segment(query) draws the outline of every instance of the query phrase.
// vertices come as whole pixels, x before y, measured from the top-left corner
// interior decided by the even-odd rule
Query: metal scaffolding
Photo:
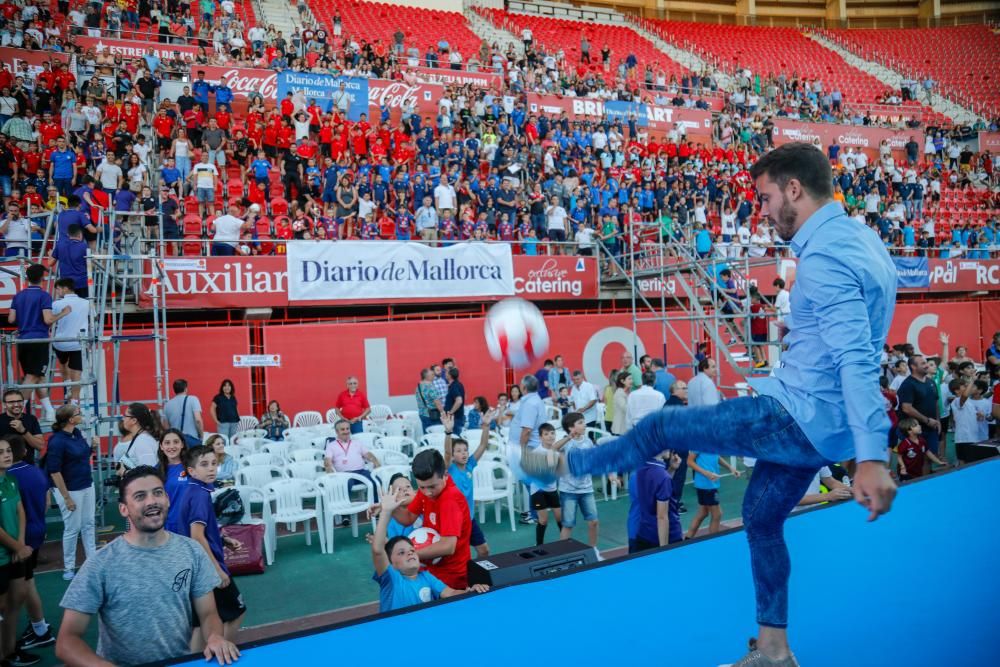
[[[112,471],[110,444],[117,435],[122,406],[134,401],[159,409],[166,400],[169,379],[165,292],[162,286],[164,246],[161,215],[159,240],[147,243],[145,249],[133,227],[144,225],[146,214],[117,213],[103,212],[98,233],[87,254],[87,268],[90,308],[87,330],[74,337],[37,339],[33,343],[80,342],[83,366],[79,381],[55,377],[58,370],[50,344],[49,361],[43,383],[25,384],[16,362],[18,341],[15,333],[4,333],[0,339],[0,361],[4,389],[17,389],[26,394],[26,411],[32,409],[31,396],[35,388],[62,389],[67,402],[71,388],[80,388],[80,408],[85,418],[81,428],[88,435],[107,439],[108,449],[98,448],[96,460],[96,482],[98,486],[98,508],[102,513],[106,505],[115,503],[113,494],[106,494],[103,482]],[[154,371],[152,395],[122,397],[122,345],[143,342],[152,344]],[[21,287],[25,287],[24,270],[32,263],[50,264],[55,234],[57,215],[49,214],[43,241],[26,257],[20,259],[17,270],[5,267],[7,274],[15,273]],[[126,329],[125,315],[140,302],[150,311],[151,323],[140,331]],[[43,286],[50,290],[55,279],[51,271]]]
[[[780,346],[770,334],[766,343],[755,343],[750,335],[751,313],[750,304],[751,268],[760,265],[774,266],[774,258],[751,258],[745,253],[700,257],[691,244],[664,237],[661,224],[631,221],[625,231],[630,242],[624,252],[614,255],[602,246],[602,254],[614,275],[603,278],[603,286],[626,289],[630,294],[634,348],[638,349],[638,330],[641,323],[650,322],[659,324],[664,358],[668,369],[691,369],[701,344],[707,344],[707,355],[715,359],[720,371],[719,388],[745,392],[747,376],[768,372],[780,359]],[[718,275],[728,267],[736,290],[726,290]],[[683,352],[683,359],[674,359],[668,352],[668,340],[676,340]],[[725,384],[723,368],[729,368],[740,379],[733,384]],[[766,366],[755,369],[755,349],[767,362]]]

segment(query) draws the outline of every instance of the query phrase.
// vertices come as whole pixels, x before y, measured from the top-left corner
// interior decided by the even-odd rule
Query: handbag
[[[265,570],[264,545],[265,526],[261,524],[236,524],[221,527],[222,536],[237,540],[241,545],[239,549],[233,550],[228,548],[224,549],[224,563],[231,575],[236,576],[259,574],[263,574]]]
[[[197,437],[186,434],[183,429],[186,418],[186,405],[189,397],[186,395],[182,403],[182,420],[179,428],[187,445],[190,447],[198,446],[202,444],[201,440]]]
[[[420,385],[417,386],[417,395],[427,411],[428,417],[431,421],[440,421],[441,417],[441,412],[436,408],[428,406],[421,390]]]

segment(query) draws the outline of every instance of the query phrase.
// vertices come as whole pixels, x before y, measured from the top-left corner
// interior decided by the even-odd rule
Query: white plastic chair
[[[325,423],[330,424],[334,424],[340,418],[336,408],[331,408],[325,411]]]
[[[311,521],[315,520],[320,540],[321,553],[325,550],[325,527],[323,521],[322,504],[319,500],[319,490],[312,481],[300,479],[286,479],[269,483],[263,490],[268,502],[273,504],[271,517],[275,525],[281,523],[293,525],[304,523],[306,544],[311,546],[312,536]],[[317,499],[316,509],[306,508],[304,502],[308,497]],[[272,539],[276,540],[276,528],[272,527]]]
[[[310,447],[310,448],[295,449],[289,452],[288,459],[290,463],[319,462],[322,464],[323,456],[323,452]]]
[[[287,474],[293,479],[301,479],[313,481],[325,472],[323,462],[314,460],[312,461],[289,462],[285,467]]]
[[[239,445],[233,444],[224,448],[227,455],[232,457],[238,461],[252,453],[252,450]]]
[[[412,437],[414,432],[410,423],[406,420],[398,418],[394,418],[386,421],[383,425],[383,431],[386,437]]]
[[[501,523],[501,501],[506,500],[512,532],[516,530],[514,515],[514,480],[513,475],[509,467],[502,463],[491,461],[482,461],[473,469],[473,494],[474,502],[479,505],[479,524],[485,523],[485,503],[494,502],[496,522]],[[497,484],[502,481],[502,485]]]
[[[293,443],[283,442],[270,442],[262,448],[262,451],[271,455],[273,465],[284,465],[288,460],[289,453]]]
[[[237,432],[240,432],[256,430],[259,423],[258,419],[251,415],[242,415],[240,417]]]
[[[547,417],[551,420],[557,421],[561,420],[562,415],[561,411],[559,407],[554,405],[546,405],[546,413]]]
[[[420,447],[423,448],[431,447],[439,450],[443,455],[444,451],[444,446],[445,436],[443,432],[441,433],[430,433],[422,437],[420,441]]]
[[[397,452],[392,450],[380,449],[372,449],[368,451],[380,462],[380,467],[396,465],[409,465],[410,459],[407,455],[401,452]]]
[[[323,423],[323,416],[317,411],[304,411],[296,414],[293,421],[293,428],[298,428],[314,426]]]
[[[237,485],[249,486],[262,489],[274,481],[287,478],[286,474],[282,468],[271,465],[256,465],[252,466],[245,466],[238,469],[236,473]]]
[[[425,435],[438,434],[444,434],[444,426],[439,424],[435,424],[437,425],[432,425],[428,427],[425,431]]]
[[[409,436],[415,439],[423,435],[422,424],[420,420],[418,411],[414,410],[402,411],[396,414],[395,419],[400,420],[407,424],[410,430]]]
[[[382,436],[377,444],[379,448],[406,454],[411,455],[417,448],[417,443],[411,438],[404,436]]]
[[[262,439],[266,437],[267,433],[264,429],[253,429],[243,430],[234,435],[233,442],[237,444],[244,444],[244,440]]]
[[[354,473],[328,473],[317,478],[316,484],[321,494],[327,538],[327,546],[326,553],[334,553],[334,516],[351,516],[352,532],[354,537],[358,537],[358,524],[357,517],[359,513],[367,511],[374,503],[375,498],[374,487],[371,481],[365,477]],[[349,491],[352,481],[363,484],[365,491],[365,498],[361,500],[353,500]],[[374,519],[372,522],[374,531]]]
[[[381,435],[373,433],[364,433],[353,434],[350,436],[352,441],[363,445],[368,449],[376,448],[380,447],[379,442]]]
[[[244,467],[255,466],[265,466],[274,464],[273,457],[270,453],[262,452],[264,453],[259,453],[249,454],[243,457],[240,461],[240,465]]]
[[[390,406],[381,404],[370,405],[370,412],[368,419],[374,422],[381,427],[392,415],[392,411]]]
[[[273,564],[275,547],[274,538],[274,524],[269,504],[262,489],[250,486],[236,485],[228,488],[235,489],[239,494],[245,509],[244,517],[239,521],[239,525],[265,525],[264,540],[265,557],[267,565]],[[260,517],[253,516],[252,507],[255,503],[261,505],[262,513]],[[220,493],[227,489],[217,489],[212,495],[213,499]]]
[[[387,494],[389,487],[391,478],[397,473],[405,475],[409,480],[411,476],[411,469],[409,465],[387,465],[372,470],[371,473],[377,484],[382,495]]]

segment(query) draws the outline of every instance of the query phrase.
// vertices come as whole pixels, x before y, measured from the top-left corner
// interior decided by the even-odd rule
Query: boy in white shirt
[[[565,540],[571,537],[576,521],[577,507],[581,511],[588,526],[588,544],[596,549],[597,544],[599,523],[592,478],[589,474],[578,478],[568,474],[558,479],[558,488],[562,513],[562,525],[559,539]],[[594,443],[586,436],[586,423],[583,414],[571,411],[562,418],[562,427],[568,434],[553,444],[552,449],[569,452],[573,449],[584,449],[594,447]]]
[[[575,235],[575,240],[578,245],[578,254],[582,256],[592,256],[594,251],[594,230],[585,222],[580,225]]]
[[[968,462],[971,446],[989,439],[987,421],[991,413],[991,401],[982,397],[988,390],[987,382],[981,381],[970,382],[967,378],[956,378],[949,383],[948,388],[955,397],[951,404],[951,413],[954,426],[954,438],[957,459],[962,463]]]

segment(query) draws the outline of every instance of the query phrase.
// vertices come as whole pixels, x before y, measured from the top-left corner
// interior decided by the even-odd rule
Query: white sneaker
[[[72,570],[65,570],[63,574],[63,578],[65,581],[69,581],[73,580],[75,576],[75,572]]]

